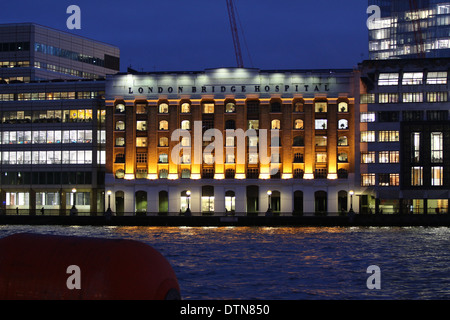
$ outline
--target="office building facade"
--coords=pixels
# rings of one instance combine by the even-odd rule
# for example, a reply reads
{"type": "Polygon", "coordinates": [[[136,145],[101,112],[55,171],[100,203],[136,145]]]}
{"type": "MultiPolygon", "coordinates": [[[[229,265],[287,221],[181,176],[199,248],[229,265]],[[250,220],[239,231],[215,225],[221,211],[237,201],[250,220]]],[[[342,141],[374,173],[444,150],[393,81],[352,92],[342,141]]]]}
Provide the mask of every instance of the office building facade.
{"type": "Polygon", "coordinates": [[[359,142],[355,161],[360,163],[359,170],[360,183],[361,188],[358,192],[361,213],[448,213],[450,171],[448,153],[450,147],[448,95],[448,72],[450,65],[450,59],[439,59],[366,61],[361,64],[361,101],[359,114],[354,117],[359,118],[359,142]]]}
{"type": "Polygon", "coordinates": [[[399,59],[422,58],[433,58],[450,57],[450,2],[434,0],[419,0],[415,1],[393,0],[369,0],[369,5],[375,5],[380,8],[381,18],[370,24],[369,29],[369,59],[374,60],[399,59]]]}

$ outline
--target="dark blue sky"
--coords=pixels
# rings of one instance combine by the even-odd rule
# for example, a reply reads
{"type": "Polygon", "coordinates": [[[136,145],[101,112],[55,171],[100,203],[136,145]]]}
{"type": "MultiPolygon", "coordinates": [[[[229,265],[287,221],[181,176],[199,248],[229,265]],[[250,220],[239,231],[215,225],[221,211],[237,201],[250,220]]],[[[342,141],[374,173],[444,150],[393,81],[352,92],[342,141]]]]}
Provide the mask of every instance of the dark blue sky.
{"type": "MultiPolygon", "coordinates": [[[[118,46],[121,50],[121,67],[124,72],[129,65],[140,71],[193,71],[208,68],[236,66],[236,62],[225,0],[129,0],[125,1],[91,0],[59,1],[53,0],[31,0],[9,1],[4,0],[0,7],[0,23],[25,22],[34,22],[118,46]],[[81,9],[81,30],[67,30],[66,21],[69,16],[65,11],[70,4],[77,4],[81,9]]],[[[250,61],[243,39],[242,44],[245,66],[263,69],[352,68],[368,56],[368,38],[366,24],[367,17],[366,10],[368,6],[366,0],[346,0],[342,1],[328,0],[235,0],[246,39],[247,46],[251,56],[250,61]]]]}

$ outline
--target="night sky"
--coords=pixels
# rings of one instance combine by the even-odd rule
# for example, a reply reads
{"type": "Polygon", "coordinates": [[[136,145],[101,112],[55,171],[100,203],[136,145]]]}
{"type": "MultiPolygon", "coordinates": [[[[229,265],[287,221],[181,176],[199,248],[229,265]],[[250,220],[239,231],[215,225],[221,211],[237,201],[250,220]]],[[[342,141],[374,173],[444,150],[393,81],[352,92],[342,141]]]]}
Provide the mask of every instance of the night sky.
{"type": "MultiPolygon", "coordinates": [[[[123,1],[101,0],[52,1],[48,0],[22,0],[18,1],[2,1],[0,12],[0,23],[33,22],[118,46],[121,51],[121,71],[126,71],[128,65],[139,71],[195,71],[219,67],[236,67],[236,62],[227,9],[225,0],[131,0],[123,1]],[[67,6],[77,4],[81,9],[81,30],[68,30],[66,26],[67,19],[70,15],[66,13],[67,6]]],[[[295,69],[352,68],[368,57],[367,0],[315,0],[311,1],[297,0],[235,0],[246,41],[241,36],[241,42],[245,66],[268,70],[295,69]]]]}

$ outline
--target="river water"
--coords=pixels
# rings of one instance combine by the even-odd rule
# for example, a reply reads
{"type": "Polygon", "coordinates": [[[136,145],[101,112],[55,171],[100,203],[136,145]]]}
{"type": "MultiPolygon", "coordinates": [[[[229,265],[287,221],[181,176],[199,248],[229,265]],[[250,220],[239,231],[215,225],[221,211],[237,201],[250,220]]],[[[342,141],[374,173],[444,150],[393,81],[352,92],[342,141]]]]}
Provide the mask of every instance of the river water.
{"type": "Polygon", "coordinates": [[[0,238],[19,232],[31,232],[49,234],[131,239],[146,243],[158,250],[165,256],[175,270],[181,289],[182,299],[187,300],[257,299],[264,300],[276,300],[391,299],[450,299],[450,228],[424,228],[420,227],[400,228],[364,228],[360,227],[340,228],[306,227],[300,228],[226,227],[136,227],[0,226],[0,238]],[[366,282],[371,275],[367,270],[372,264],[380,268],[380,289],[369,289],[366,282]]]}

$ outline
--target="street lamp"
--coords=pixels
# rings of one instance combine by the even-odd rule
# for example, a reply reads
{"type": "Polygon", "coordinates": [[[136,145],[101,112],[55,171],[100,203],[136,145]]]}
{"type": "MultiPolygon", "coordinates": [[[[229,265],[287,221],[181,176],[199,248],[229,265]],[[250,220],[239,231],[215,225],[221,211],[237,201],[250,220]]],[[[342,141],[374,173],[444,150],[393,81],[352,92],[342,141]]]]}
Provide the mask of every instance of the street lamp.
{"type": "Polygon", "coordinates": [[[349,191],[350,197],[350,208],[349,213],[352,212],[350,213],[354,213],[353,208],[353,199],[354,191],[352,190],[349,191]]]}
{"type": "Polygon", "coordinates": [[[191,191],[189,190],[186,191],[187,201],[187,209],[185,213],[185,216],[190,216],[191,214],[190,205],[190,201],[191,191]]]}
{"type": "Polygon", "coordinates": [[[272,212],[271,203],[271,199],[272,191],[270,190],[267,191],[268,199],[268,209],[266,213],[267,214],[269,214],[269,216],[272,212]]]}
{"type": "Polygon", "coordinates": [[[108,199],[108,208],[106,212],[106,213],[107,216],[111,216],[112,215],[112,211],[110,206],[111,202],[111,197],[112,191],[110,190],[107,191],[108,199]]]}
{"type": "Polygon", "coordinates": [[[73,205],[70,211],[70,214],[73,215],[77,215],[76,202],[76,194],[77,190],[75,187],[72,189],[73,199],[73,205]]]}

